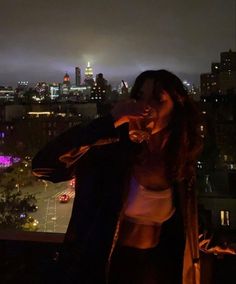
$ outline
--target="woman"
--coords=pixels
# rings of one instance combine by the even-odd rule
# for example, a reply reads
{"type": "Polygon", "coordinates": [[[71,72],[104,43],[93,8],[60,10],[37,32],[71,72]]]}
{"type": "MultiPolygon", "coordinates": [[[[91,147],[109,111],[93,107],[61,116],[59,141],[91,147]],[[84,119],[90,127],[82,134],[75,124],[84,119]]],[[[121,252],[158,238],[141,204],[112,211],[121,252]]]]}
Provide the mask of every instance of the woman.
{"type": "Polygon", "coordinates": [[[32,165],[33,173],[40,178],[55,182],[76,178],[76,193],[71,218],[59,260],[60,280],[65,279],[70,283],[118,283],[149,284],[199,283],[196,273],[199,263],[197,243],[197,215],[193,190],[190,184],[194,180],[196,159],[201,149],[201,142],[198,125],[198,111],[189,97],[180,79],[169,71],[162,70],[142,72],[137,78],[131,92],[131,99],[117,103],[112,110],[110,115],[95,120],[86,127],[77,126],[70,129],[45,146],[34,158],[32,165]]]}

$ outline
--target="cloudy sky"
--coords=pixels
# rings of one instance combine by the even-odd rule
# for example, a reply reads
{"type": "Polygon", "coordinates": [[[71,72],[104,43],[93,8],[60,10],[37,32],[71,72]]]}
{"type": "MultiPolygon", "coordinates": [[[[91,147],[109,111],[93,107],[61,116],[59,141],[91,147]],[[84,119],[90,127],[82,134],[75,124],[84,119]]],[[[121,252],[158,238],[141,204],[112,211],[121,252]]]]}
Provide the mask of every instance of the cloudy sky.
{"type": "Polygon", "coordinates": [[[88,60],[90,61],[95,74],[102,72],[106,78],[114,85],[122,79],[130,81],[139,73],[146,69],[157,69],[164,68],[174,72],[182,78],[198,84],[200,73],[209,72],[211,63],[220,60],[220,51],[236,50],[236,0],[118,0],[0,0],[0,85],[15,85],[18,80],[27,80],[32,84],[38,81],[54,82],[61,82],[64,74],[68,72],[74,83],[74,66],[80,66],[83,73],[88,60]]]}

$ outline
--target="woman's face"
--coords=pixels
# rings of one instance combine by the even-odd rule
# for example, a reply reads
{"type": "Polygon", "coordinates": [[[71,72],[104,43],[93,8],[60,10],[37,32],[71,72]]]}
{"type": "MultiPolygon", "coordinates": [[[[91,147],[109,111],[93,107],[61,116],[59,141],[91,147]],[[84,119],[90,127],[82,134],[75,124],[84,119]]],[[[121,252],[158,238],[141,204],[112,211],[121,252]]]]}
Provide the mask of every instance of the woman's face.
{"type": "Polygon", "coordinates": [[[151,107],[154,111],[157,114],[153,117],[155,117],[155,122],[153,119],[154,125],[154,129],[153,131],[154,133],[164,126],[165,127],[168,123],[171,117],[174,107],[174,103],[169,93],[163,90],[158,97],[155,95],[154,90],[154,80],[152,79],[146,79],[140,89],[139,100],[145,103],[151,107]]]}

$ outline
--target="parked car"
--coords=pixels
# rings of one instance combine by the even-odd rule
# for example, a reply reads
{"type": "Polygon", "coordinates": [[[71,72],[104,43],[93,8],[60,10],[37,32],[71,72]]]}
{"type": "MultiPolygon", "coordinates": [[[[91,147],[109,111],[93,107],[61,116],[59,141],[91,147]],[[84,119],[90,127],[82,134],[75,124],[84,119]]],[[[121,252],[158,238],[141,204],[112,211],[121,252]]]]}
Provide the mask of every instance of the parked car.
{"type": "Polygon", "coordinates": [[[70,198],[71,197],[67,194],[63,194],[59,196],[59,200],[61,203],[65,203],[69,202],[70,198]]]}

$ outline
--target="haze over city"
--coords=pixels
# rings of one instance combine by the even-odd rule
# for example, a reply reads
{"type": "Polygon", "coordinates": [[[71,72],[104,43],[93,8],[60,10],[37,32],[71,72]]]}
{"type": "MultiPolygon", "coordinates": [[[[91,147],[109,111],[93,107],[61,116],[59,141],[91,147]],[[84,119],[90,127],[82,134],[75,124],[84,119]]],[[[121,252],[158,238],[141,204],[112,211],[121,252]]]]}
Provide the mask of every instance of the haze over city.
{"type": "Polygon", "coordinates": [[[236,0],[195,0],[191,1],[183,0],[177,1],[151,0],[130,0],[110,1],[102,0],[98,1],[52,0],[31,1],[27,0],[1,0],[0,35],[0,85],[8,85],[15,86],[17,81],[26,80],[33,84],[39,81],[52,82],[60,82],[67,71],[73,80],[75,66],[79,66],[83,73],[88,61],[90,61],[95,74],[102,72],[112,85],[123,79],[131,82],[136,75],[146,69],[156,69],[165,68],[177,73],[180,77],[198,85],[200,73],[209,72],[211,62],[218,62],[220,52],[236,48],[236,19],[236,0]]]}

